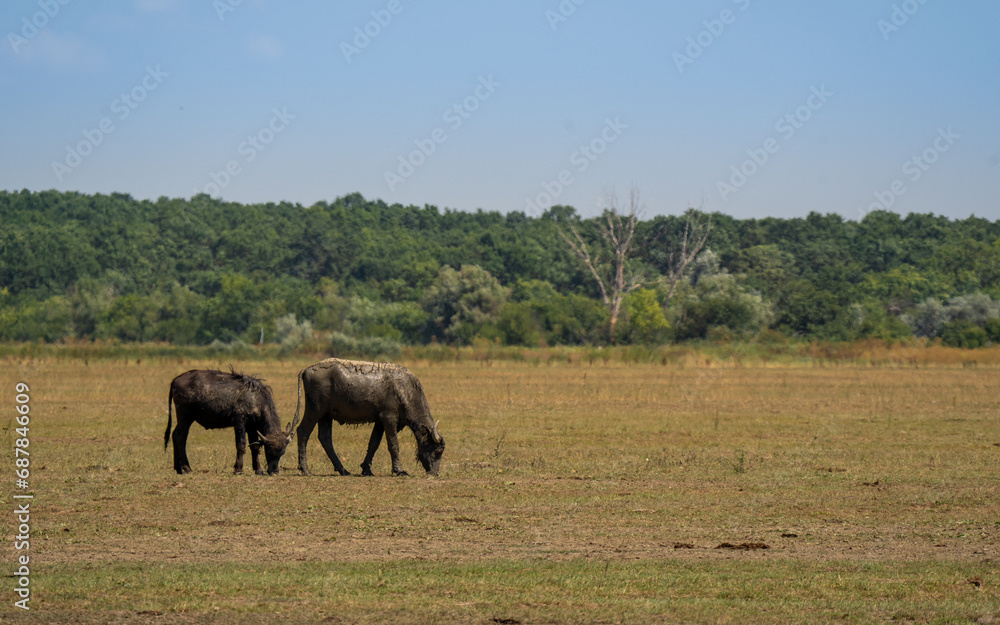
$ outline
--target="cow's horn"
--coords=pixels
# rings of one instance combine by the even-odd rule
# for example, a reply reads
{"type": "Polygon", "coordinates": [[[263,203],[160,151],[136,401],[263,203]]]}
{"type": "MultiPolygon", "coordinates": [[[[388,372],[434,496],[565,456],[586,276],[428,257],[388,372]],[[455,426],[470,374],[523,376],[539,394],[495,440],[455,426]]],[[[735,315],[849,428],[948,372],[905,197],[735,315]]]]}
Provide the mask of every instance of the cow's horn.
{"type": "Polygon", "coordinates": [[[436,444],[441,442],[441,437],[438,432],[437,428],[439,420],[434,423],[432,434],[432,438],[436,444]]]}
{"type": "Polygon", "coordinates": [[[290,421],[285,431],[285,435],[290,437],[292,433],[292,430],[294,423],[290,421]]]}

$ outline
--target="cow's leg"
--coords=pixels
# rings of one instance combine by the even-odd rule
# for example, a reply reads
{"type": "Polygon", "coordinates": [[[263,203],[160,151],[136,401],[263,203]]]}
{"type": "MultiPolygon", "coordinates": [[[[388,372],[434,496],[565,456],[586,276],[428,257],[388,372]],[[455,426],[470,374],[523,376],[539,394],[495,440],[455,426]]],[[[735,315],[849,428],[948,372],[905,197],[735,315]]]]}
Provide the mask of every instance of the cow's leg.
{"type": "Polygon", "coordinates": [[[380,444],[384,433],[384,428],[381,422],[376,421],[370,438],[366,456],[362,465],[362,475],[367,476],[372,476],[371,466],[373,459],[380,444]]]}
{"type": "Polygon", "coordinates": [[[296,430],[298,454],[298,461],[300,472],[305,475],[311,475],[307,461],[307,444],[312,432],[316,425],[317,420],[310,412],[307,408],[300,424],[296,430]]]}
{"type": "Polygon", "coordinates": [[[335,468],[340,475],[350,475],[350,472],[346,470],[341,461],[336,453],[332,443],[332,425],[333,421],[332,417],[324,417],[319,420],[319,430],[318,437],[326,453],[334,465],[335,468]]]}
{"type": "Polygon", "coordinates": [[[177,412],[177,425],[172,434],[172,439],[175,471],[180,474],[193,472],[186,454],[186,444],[191,424],[191,420],[179,410],[177,412]]]}
{"type": "Polygon", "coordinates": [[[258,432],[255,430],[247,432],[247,436],[250,449],[253,471],[258,475],[262,475],[265,473],[261,468],[259,460],[260,444],[258,432]]]}
{"type": "Polygon", "coordinates": [[[234,425],[235,432],[236,452],[236,460],[234,466],[234,474],[241,474],[243,470],[243,457],[245,453],[247,444],[246,439],[246,434],[245,429],[242,423],[238,423],[234,425]]]}
{"type": "Polygon", "coordinates": [[[402,467],[399,455],[398,430],[400,429],[394,416],[390,419],[384,419],[383,425],[387,446],[391,457],[392,471],[394,475],[407,476],[408,474],[402,467]]]}

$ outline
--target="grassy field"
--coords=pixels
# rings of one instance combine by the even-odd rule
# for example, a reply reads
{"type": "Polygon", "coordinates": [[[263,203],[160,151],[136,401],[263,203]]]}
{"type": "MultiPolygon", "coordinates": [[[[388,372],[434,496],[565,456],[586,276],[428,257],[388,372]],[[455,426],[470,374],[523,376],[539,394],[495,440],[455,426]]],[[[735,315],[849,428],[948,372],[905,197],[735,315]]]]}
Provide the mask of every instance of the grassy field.
{"type": "MultiPolygon", "coordinates": [[[[410,360],[405,363],[420,377],[447,444],[440,478],[423,478],[408,430],[401,435],[405,467],[417,478],[392,478],[385,447],[375,457],[373,478],[337,476],[314,436],[308,448],[315,477],[298,476],[294,442],[277,477],[232,476],[233,432],[192,429],[188,452],[195,473],[178,477],[163,446],[168,382],[188,368],[226,367],[230,362],[173,358],[92,360],[8,357],[0,363],[2,459],[13,485],[14,383],[25,382],[31,387],[32,611],[16,610],[9,580],[0,620],[21,623],[578,623],[1000,623],[1000,369],[988,366],[914,364],[889,366],[682,360],[640,365],[584,357],[571,362],[410,360]]],[[[295,412],[297,371],[311,359],[232,363],[269,381],[286,424],[295,412]]],[[[348,468],[358,473],[370,430],[335,426],[333,442],[348,468]]],[[[12,486],[4,489],[2,567],[15,571],[12,486]]]]}

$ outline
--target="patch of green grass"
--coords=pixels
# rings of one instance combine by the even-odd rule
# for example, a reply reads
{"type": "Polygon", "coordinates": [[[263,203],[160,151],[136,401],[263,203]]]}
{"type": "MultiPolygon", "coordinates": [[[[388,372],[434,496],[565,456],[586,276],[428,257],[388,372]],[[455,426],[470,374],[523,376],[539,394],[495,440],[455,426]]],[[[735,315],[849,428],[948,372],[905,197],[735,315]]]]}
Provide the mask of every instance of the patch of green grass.
{"type": "MultiPolygon", "coordinates": [[[[865,622],[972,623],[985,615],[1000,619],[997,549],[1000,527],[996,485],[1000,435],[995,368],[762,365],[724,366],[704,358],[652,363],[542,360],[538,362],[450,360],[405,362],[420,377],[448,445],[439,479],[422,479],[409,431],[400,437],[403,462],[414,478],[392,478],[384,446],[374,460],[375,478],[336,477],[314,434],[308,450],[315,477],[299,476],[294,445],[284,457],[279,477],[232,476],[233,432],[192,428],[188,451],[196,473],[178,477],[163,443],[168,381],[188,368],[226,367],[230,361],[156,358],[76,361],[67,358],[5,359],[0,370],[0,389],[24,380],[31,385],[33,611],[1,606],[0,621],[98,623],[451,622],[865,622]],[[757,551],[717,550],[722,543],[769,545],[757,551]]],[[[311,359],[235,362],[235,368],[267,377],[284,423],[296,412],[297,372],[311,359]]],[[[336,427],[333,439],[344,463],[356,472],[366,449],[370,428],[336,427]]],[[[0,431],[0,459],[12,467],[13,429],[0,431]]]]}
{"type": "Polygon", "coordinates": [[[687,561],[666,559],[633,562],[506,560],[472,563],[402,561],[390,563],[280,563],[63,565],[38,567],[32,618],[20,622],[47,622],[47,618],[73,614],[74,622],[110,622],[128,614],[156,616],[156,622],[272,622],[280,615],[280,622],[409,623],[571,622],[810,623],[880,623],[902,621],[925,623],[968,623],[984,616],[999,616],[997,565],[915,562],[902,564],[816,563],[738,556],[731,560],[687,561]]]}

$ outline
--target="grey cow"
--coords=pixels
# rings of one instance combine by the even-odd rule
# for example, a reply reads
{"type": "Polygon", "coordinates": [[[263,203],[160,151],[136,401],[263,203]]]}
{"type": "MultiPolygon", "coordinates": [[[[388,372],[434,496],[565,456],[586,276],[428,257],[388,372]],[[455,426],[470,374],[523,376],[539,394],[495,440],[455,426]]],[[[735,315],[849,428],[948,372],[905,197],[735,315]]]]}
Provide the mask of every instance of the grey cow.
{"type": "Polygon", "coordinates": [[[392,472],[397,475],[406,475],[399,458],[398,432],[407,426],[411,429],[417,441],[416,456],[428,474],[437,476],[445,443],[433,419],[419,379],[404,367],[396,364],[355,361],[330,358],[301,370],[298,377],[298,403],[295,420],[302,419],[297,431],[299,468],[303,474],[310,474],[307,461],[307,443],[315,426],[319,424],[319,440],[335,468],[342,475],[349,475],[335,451],[332,441],[332,423],[357,425],[374,423],[365,459],[361,466],[363,475],[372,475],[371,464],[384,433],[392,462],[392,472]]]}

